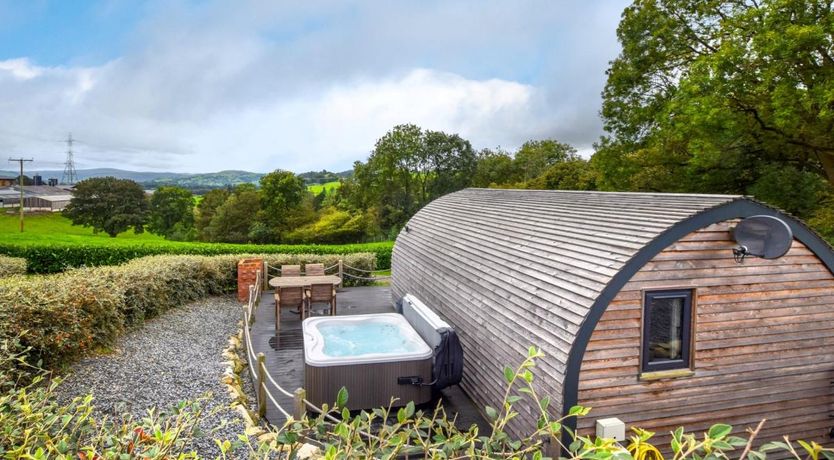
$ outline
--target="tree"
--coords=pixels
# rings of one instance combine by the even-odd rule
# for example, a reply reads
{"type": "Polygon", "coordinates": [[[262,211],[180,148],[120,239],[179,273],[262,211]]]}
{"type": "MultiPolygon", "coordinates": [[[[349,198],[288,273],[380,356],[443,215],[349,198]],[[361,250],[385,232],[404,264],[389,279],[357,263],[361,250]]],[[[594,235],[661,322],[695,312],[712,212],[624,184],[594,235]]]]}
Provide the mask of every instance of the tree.
{"type": "Polygon", "coordinates": [[[228,199],[231,193],[226,189],[213,189],[204,194],[196,209],[195,224],[198,233],[198,237],[203,241],[211,241],[208,229],[217,209],[228,199]]]}
{"type": "Polygon", "coordinates": [[[194,226],[194,197],[190,191],[176,186],[160,186],[153,194],[150,199],[148,229],[152,233],[164,236],[170,239],[174,234],[181,235],[188,232],[194,226]]]}
{"type": "Polygon", "coordinates": [[[260,197],[253,184],[244,184],[238,186],[223,204],[218,207],[206,232],[212,242],[246,243],[250,241],[250,231],[260,208],[260,197]]]}
{"type": "Polygon", "coordinates": [[[660,190],[748,193],[766,179],[771,168],[789,167],[800,172],[817,172],[834,184],[834,12],[829,1],[764,0],[759,2],[720,0],[693,2],[689,0],[638,0],[625,10],[617,33],[623,52],[611,64],[603,97],[602,117],[609,136],[599,144],[594,163],[602,173],[601,184],[607,188],[650,189],[654,180],[660,190]],[[646,168],[652,172],[636,179],[631,173],[645,173],[646,168]]]}
{"type": "Polygon", "coordinates": [[[251,236],[254,241],[263,243],[268,242],[280,242],[283,234],[288,231],[303,225],[315,219],[314,198],[307,189],[304,180],[299,176],[289,171],[281,170],[276,170],[260,178],[260,191],[261,209],[251,236]]]}
{"type": "Polygon", "coordinates": [[[355,211],[367,211],[379,219],[378,225],[386,235],[394,234],[422,206],[441,195],[465,188],[470,184],[477,167],[477,157],[469,142],[454,134],[432,131],[425,131],[414,125],[397,125],[376,142],[375,148],[366,163],[355,162],[353,178],[344,181],[338,192],[342,196],[341,203],[355,211]]]}
{"type": "Polygon", "coordinates": [[[71,220],[73,225],[82,225],[86,227],[92,227],[95,233],[102,231],[114,237],[132,227],[135,233],[142,233],[148,216],[148,201],[142,188],[139,184],[131,180],[108,177],[99,177],[86,179],[77,183],[72,192],[73,198],[62,213],[71,220]]]}
{"type": "Polygon", "coordinates": [[[516,163],[513,162],[513,157],[503,150],[494,151],[489,149],[483,149],[478,155],[476,170],[472,182],[471,186],[485,188],[521,182],[522,179],[516,163]]]}
{"type": "Polygon", "coordinates": [[[546,139],[544,140],[530,140],[524,143],[516,154],[514,159],[516,167],[520,172],[523,180],[529,180],[534,178],[540,174],[546,169],[554,164],[578,158],[576,155],[576,149],[569,145],[558,141],[554,139],[546,139]]]}
{"type": "Polygon", "coordinates": [[[533,189],[566,190],[595,190],[596,188],[594,173],[586,160],[579,158],[557,162],[546,169],[542,174],[526,183],[526,188],[533,189]]]}

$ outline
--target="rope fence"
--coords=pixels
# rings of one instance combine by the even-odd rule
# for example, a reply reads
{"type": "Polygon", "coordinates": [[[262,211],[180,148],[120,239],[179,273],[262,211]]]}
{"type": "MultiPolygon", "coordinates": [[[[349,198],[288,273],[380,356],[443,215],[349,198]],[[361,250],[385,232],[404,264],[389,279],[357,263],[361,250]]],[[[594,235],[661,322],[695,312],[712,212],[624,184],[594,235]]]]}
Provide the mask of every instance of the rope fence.
{"type": "MultiPolygon", "coordinates": [[[[262,273],[258,269],[255,284],[249,286],[249,296],[247,304],[243,307],[244,331],[244,348],[250,376],[256,389],[256,399],[258,407],[258,415],[261,420],[266,420],[267,399],[268,399],[287,420],[300,420],[305,414],[307,410],[323,415],[325,419],[332,423],[342,423],[340,419],[322,409],[306,399],[306,392],[302,387],[291,393],[279,385],[268,371],[265,364],[265,355],[259,352],[255,354],[251,339],[251,328],[255,322],[256,310],[260,301],[263,286],[262,273]],[[268,382],[282,395],[293,398],[293,408],[291,413],[281,406],[266,384],[268,382]]],[[[359,434],[367,439],[379,442],[383,441],[380,437],[367,431],[359,430],[359,434]]],[[[327,268],[328,269],[338,268],[340,275],[349,276],[354,276],[343,271],[345,266],[340,259],[339,263],[327,268]]],[[[406,445],[407,448],[414,449],[414,446],[406,445]]],[[[365,270],[369,273],[381,271],[371,271],[365,270]]],[[[352,269],[356,267],[346,267],[352,269]]]]}
{"type": "MultiPolygon", "coordinates": [[[[324,268],[325,274],[333,274],[343,279],[347,278],[362,281],[379,282],[391,280],[391,275],[374,275],[377,273],[387,273],[389,270],[369,270],[351,266],[346,264],[340,259],[337,263],[324,268]]],[[[266,277],[259,282],[262,289],[266,289],[270,278],[281,276],[281,268],[276,266],[270,266],[264,262],[266,269],[266,277]]],[[[301,272],[302,276],[306,273],[301,272]]]]}

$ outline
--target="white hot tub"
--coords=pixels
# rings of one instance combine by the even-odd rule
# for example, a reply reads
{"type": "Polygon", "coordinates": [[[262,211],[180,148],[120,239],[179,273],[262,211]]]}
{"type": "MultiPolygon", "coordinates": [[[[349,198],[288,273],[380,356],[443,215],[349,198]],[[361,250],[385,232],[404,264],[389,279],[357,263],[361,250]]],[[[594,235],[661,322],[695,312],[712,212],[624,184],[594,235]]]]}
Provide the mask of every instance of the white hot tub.
{"type": "Polygon", "coordinates": [[[397,398],[395,406],[404,405],[411,401],[420,404],[431,400],[431,387],[427,385],[414,385],[405,381],[431,383],[433,351],[402,315],[395,313],[309,318],[302,322],[305,359],[305,386],[309,400],[315,404],[334,403],[338,390],[343,386],[347,388],[349,396],[348,405],[349,409],[364,409],[388,405],[392,397],[397,398]]]}

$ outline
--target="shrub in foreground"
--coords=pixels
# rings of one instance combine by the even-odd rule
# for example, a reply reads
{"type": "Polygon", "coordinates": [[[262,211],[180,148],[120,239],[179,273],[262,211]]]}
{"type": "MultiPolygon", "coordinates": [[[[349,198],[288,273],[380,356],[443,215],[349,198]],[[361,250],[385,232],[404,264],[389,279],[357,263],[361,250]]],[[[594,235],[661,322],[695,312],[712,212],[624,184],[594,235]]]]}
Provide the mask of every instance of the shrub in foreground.
{"type": "MultiPolygon", "coordinates": [[[[636,428],[628,442],[620,443],[613,440],[588,436],[574,436],[564,422],[568,419],[588,415],[591,409],[575,405],[565,416],[554,418],[549,414],[550,398],[537,392],[533,371],[537,359],[543,356],[537,348],[530,347],[527,358],[515,368],[506,367],[503,373],[506,391],[500,407],[484,407],[491,428],[488,433],[481,432],[475,425],[466,430],[459,429],[440,406],[429,412],[419,411],[412,402],[397,410],[382,408],[351,414],[345,407],[349,396],[343,387],[332,409],[325,407],[323,415],[288,421],[282,428],[259,435],[261,443],[253,453],[258,458],[268,458],[273,452],[285,452],[287,458],[292,458],[312,445],[318,447],[324,459],[403,458],[462,459],[542,459],[561,454],[561,458],[575,460],[662,460],[660,449],[651,443],[653,433],[636,428]],[[521,435],[514,435],[506,429],[521,411],[529,410],[538,416],[538,424],[521,435]],[[566,445],[562,443],[562,432],[567,432],[572,441],[566,445]]],[[[668,450],[672,452],[674,460],[765,460],[766,453],[773,453],[780,457],[801,460],[834,459],[834,449],[826,448],[816,443],[799,441],[797,445],[787,440],[756,445],[758,432],[763,427],[764,421],[743,436],[733,435],[733,426],[717,423],[703,434],[685,433],[682,427],[674,430],[668,450]]]]}
{"type": "MultiPolygon", "coordinates": [[[[590,409],[576,406],[563,418],[551,418],[548,414],[550,399],[537,393],[532,370],[541,352],[531,347],[526,358],[517,368],[505,368],[506,393],[500,408],[485,407],[490,420],[490,433],[479,433],[477,426],[461,431],[439,406],[429,413],[417,410],[412,402],[395,411],[388,407],[352,414],[345,408],[349,395],[342,388],[332,409],[324,408],[325,413],[316,417],[288,421],[282,428],[265,430],[251,425],[234,440],[215,440],[221,451],[221,458],[238,458],[245,448],[252,459],[300,458],[301,451],[324,459],[409,458],[454,459],[544,459],[551,453],[572,460],[660,460],[660,452],[651,442],[652,433],[637,429],[626,445],[608,439],[577,436],[568,446],[560,443],[565,419],[587,415],[590,409]],[[529,404],[540,416],[538,426],[527,435],[513,436],[504,429],[517,416],[520,403],[529,404]]],[[[121,459],[202,458],[193,448],[198,424],[203,414],[203,399],[193,403],[184,402],[165,412],[153,410],[139,420],[126,416],[115,419],[102,418],[94,411],[92,396],[80,397],[66,404],[55,403],[54,392],[59,380],[46,384],[41,380],[46,374],[41,373],[31,385],[14,385],[0,393],[0,455],[4,458],[121,459]]],[[[733,435],[731,425],[717,424],[701,435],[686,433],[680,428],[674,431],[670,447],[675,460],[765,460],[766,453],[775,452],[781,457],[802,460],[833,459],[834,451],[812,442],[773,442],[755,447],[756,437],[763,422],[746,437],[733,435]]],[[[0,353],[0,369],[4,361],[15,361],[19,356],[0,353]]],[[[0,371],[0,383],[14,380],[0,371]]],[[[212,436],[214,429],[204,435],[212,436]]]]}
{"type": "Polygon", "coordinates": [[[199,458],[192,446],[199,421],[204,414],[205,398],[192,402],[184,402],[163,412],[153,409],[140,419],[127,415],[116,418],[102,417],[94,412],[92,395],[78,397],[66,403],[58,403],[54,393],[61,379],[47,380],[50,375],[39,369],[33,382],[25,385],[16,384],[15,377],[1,370],[20,359],[21,355],[0,344],[0,386],[3,390],[0,396],[0,458],[58,459],[128,459],[199,458]]]}
{"type": "MultiPolygon", "coordinates": [[[[97,347],[108,346],[123,329],[140,324],[143,320],[167,310],[204,297],[234,291],[237,283],[237,263],[241,257],[258,257],[250,254],[207,257],[203,256],[154,256],[137,259],[118,266],[73,269],[59,274],[32,276],[14,276],[0,279],[0,339],[20,336],[22,346],[28,348],[29,363],[41,362],[48,367],[59,366],[71,357],[97,347]]],[[[375,254],[327,255],[265,255],[269,265],[320,262],[330,266],[341,257],[350,265],[369,270],[374,270],[375,254]]]]}
{"type": "Polygon", "coordinates": [[[235,254],[308,254],[327,255],[334,254],[375,253],[377,267],[381,269],[390,269],[393,242],[387,242],[335,245],[266,245],[163,242],[151,244],[121,244],[117,245],[93,244],[53,243],[47,241],[41,244],[0,243],[0,254],[23,258],[27,260],[29,273],[43,274],[60,272],[75,267],[90,267],[108,265],[118,265],[137,258],[153,255],[201,255],[205,256],[235,254]]]}
{"type": "Polygon", "coordinates": [[[13,275],[21,274],[25,274],[27,270],[27,262],[25,258],[0,255],[0,278],[13,275]]]}

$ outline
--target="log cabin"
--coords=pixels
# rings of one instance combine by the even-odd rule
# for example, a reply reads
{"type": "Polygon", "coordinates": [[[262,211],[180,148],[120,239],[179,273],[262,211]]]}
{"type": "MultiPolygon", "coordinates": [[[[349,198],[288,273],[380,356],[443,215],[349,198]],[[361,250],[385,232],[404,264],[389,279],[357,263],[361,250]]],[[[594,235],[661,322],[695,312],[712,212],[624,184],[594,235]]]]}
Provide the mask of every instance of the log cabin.
{"type": "MultiPolygon", "coordinates": [[[[638,193],[467,189],[438,198],[413,216],[397,237],[392,258],[392,295],[395,302],[408,292],[425,302],[457,330],[466,354],[462,387],[478,406],[499,407],[504,389],[501,368],[521,362],[530,344],[539,347],[545,354],[535,368],[537,391],[552,397],[551,415],[558,417],[577,404],[592,408],[590,414],[572,423],[580,434],[593,435],[596,420],[617,416],[628,427],[638,427],[657,432],[653,442],[669,447],[669,433],[679,425],[691,432],[700,432],[717,422],[732,424],[737,434],[767,418],[758,440],[775,440],[783,435],[828,444],[832,435],[834,400],[834,250],[802,221],[745,196],[638,193]],[[750,216],[774,216],[790,228],[787,253],[778,258],[734,257],[733,227],[750,216]]],[[[525,407],[510,431],[530,432],[536,416],[525,407]]]]}

